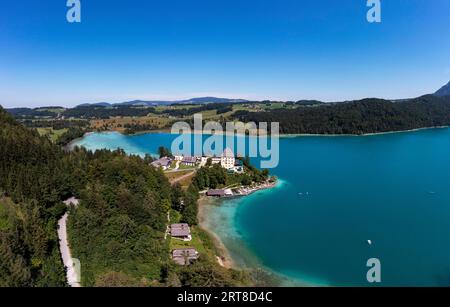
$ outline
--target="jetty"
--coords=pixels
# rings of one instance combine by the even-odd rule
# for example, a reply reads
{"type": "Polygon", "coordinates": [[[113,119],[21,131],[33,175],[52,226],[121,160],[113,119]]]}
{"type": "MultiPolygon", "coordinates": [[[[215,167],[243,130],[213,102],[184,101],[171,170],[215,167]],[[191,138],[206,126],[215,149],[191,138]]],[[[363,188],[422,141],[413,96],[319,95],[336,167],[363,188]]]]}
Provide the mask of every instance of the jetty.
{"type": "Polygon", "coordinates": [[[272,188],[276,186],[277,182],[276,180],[268,180],[266,182],[249,186],[241,186],[233,188],[219,189],[211,189],[206,192],[206,196],[213,197],[223,198],[228,197],[226,198],[236,197],[247,196],[252,194],[258,191],[272,188]]]}

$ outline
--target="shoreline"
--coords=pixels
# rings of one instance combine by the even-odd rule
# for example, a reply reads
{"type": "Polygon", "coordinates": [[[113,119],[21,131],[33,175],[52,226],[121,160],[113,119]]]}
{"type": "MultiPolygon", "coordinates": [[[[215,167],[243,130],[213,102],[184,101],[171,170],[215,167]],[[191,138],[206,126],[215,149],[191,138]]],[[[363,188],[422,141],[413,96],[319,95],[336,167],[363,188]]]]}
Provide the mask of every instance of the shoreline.
{"type": "MultiPolygon", "coordinates": [[[[279,134],[280,139],[281,138],[312,137],[363,137],[383,135],[395,134],[415,132],[427,130],[439,129],[443,129],[450,128],[450,126],[435,126],[431,127],[427,127],[417,128],[407,130],[403,130],[380,132],[369,133],[361,134],[306,134],[308,133],[300,134],[279,134]]],[[[123,132],[115,130],[100,131],[100,132],[93,131],[87,132],[81,137],[74,139],[63,147],[69,150],[69,151],[73,149],[73,145],[77,142],[92,134],[98,133],[101,134],[116,133],[120,134],[124,136],[136,136],[144,134],[159,134],[163,133],[172,134],[170,129],[160,129],[156,130],[141,131],[131,134],[124,134],[123,132]]],[[[230,135],[224,132],[217,132],[214,134],[223,135],[230,135]]],[[[202,134],[198,131],[192,131],[188,134],[202,134]]],[[[247,134],[237,133],[236,136],[248,136],[247,134]]],[[[215,135],[208,133],[203,133],[206,135],[215,135]]],[[[176,133],[173,135],[178,135],[181,133],[176,133]]],[[[264,135],[269,137],[271,135],[264,135]]]]}
{"type": "MultiPolygon", "coordinates": [[[[213,240],[213,243],[219,255],[216,255],[218,264],[225,268],[241,271],[255,271],[263,273],[263,279],[256,279],[252,280],[253,286],[308,287],[327,287],[328,285],[324,283],[320,283],[291,277],[275,271],[261,263],[258,258],[257,255],[251,254],[255,259],[249,260],[251,264],[254,260],[258,261],[248,266],[244,263],[234,259],[231,253],[218,234],[208,224],[208,214],[206,211],[206,206],[214,206],[215,202],[227,201],[239,198],[251,197],[254,193],[249,193],[251,194],[227,198],[214,198],[205,196],[201,196],[198,202],[198,214],[197,216],[200,228],[209,234],[213,240]]],[[[263,191],[267,191],[278,187],[283,184],[283,180],[278,179],[275,185],[270,188],[262,189],[254,192],[263,191]]],[[[248,254],[252,253],[249,249],[248,254]]]]}
{"type": "Polygon", "coordinates": [[[200,194],[200,197],[198,201],[198,211],[197,218],[200,228],[209,234],[213,240],[213,243],[219,255],[216,255],[218,264],[228,269],[242,270],[249,269],[249,267],[238,265],[236,261],[232,257],[230,252],[218,234],[208,226],[208,214],[205,212],[206,206],[210,206],[217,202],[240,198],[244,198],[250,196],[259,191],[265,191],[273,189],[280,185],[281,181],[277,178],[275,182],[261,184],[256,186],[244,188],[240,186],[239,190],[242,190],[241,194],[237,194],[231,197],[227,197],[217,198],[206,196],[206,194],[200,194]]]}
{"type": "Polygon", "coordinates": [[[198,201],[198,209],[197,218],[200,228],[204,231],[209,234],[212,239],[215,248],[220,255],[216,255],[216,259],[219,265],[227,269],[237,269],[237,270],[241,269],[235,262],[231,256],[229,251],[219,236],[214,232],[207,227],[205,223],[207,219],[207,215],[205,211],[205,206],[211,205],[214,201],[214,200],[202,195],[198,201]]]}
{"type": "MultiPolygon", "coordinates": [[[[227,248],[224,244],[220,238],[214,231],[219,229],[214,228],[215,222],[208,225],[209,227],[204,227],[206,219],[206,222],[210,216],[214,216],[213,211],[215,208],[210,210],[207,206],[211,203],[215,203],[215,199],[200,199],[199,202],[199,211],[197,216],[200,228],[210,235],[213,243],[215,247],[215,251],[219,256],[224,258],[215,259],[220,264],[224,267],[229,266],[229,268],[246,269],[242,266],[238,267],[234,262],[227,248]],[[223,259],[231,261],[229,262],[224,262],[220,263],[223,259]]],[[[386,134],[401,133],[406,133],[425,130],[433,130],[429,133],[425,132],[426,135],[435,133],[439,135],[443,134],[443,132],[434,129],[444,128],[446,129],[449,127],[443,126],[445,127],[440,127],[420,128],[406,131],[378,133],[382,135],[386,134]]],[[[227,237],[222,236],[227,243],[228,247],[233,246],[227,241],[227,237]]],[[[317,285],[320,286],[328,286],[326,285],[317,285]]],[[[444,133],[448,132],[444,129],[444,133]]],[[[218,233],[222,235],[222,232],[218,232],[218,233]]],[[[235,259],[239,259],[239,257],[235,257],[235,259]]],[[[315,136],[313,135],[306,135],[309,136],[315,136]]],[[[331,136],[329,135],[323,135],[326,136],[331,136]]],[[[314,284],[311,285],[315,286],[314,284]]]]}
{"type": "Polygon", "coordinates": [[[282,138],[286,138],[305,137],[361,137],[374,136],[383,135],[396,134],[414,132],[437,129],[445,129],[450,127],[450,126],[435,126],[433,127],[427,127],[417,128],[406,130],[389,131],[383,132],[379,132],[360,134],[280,134],[281,139],[282,138]]]}

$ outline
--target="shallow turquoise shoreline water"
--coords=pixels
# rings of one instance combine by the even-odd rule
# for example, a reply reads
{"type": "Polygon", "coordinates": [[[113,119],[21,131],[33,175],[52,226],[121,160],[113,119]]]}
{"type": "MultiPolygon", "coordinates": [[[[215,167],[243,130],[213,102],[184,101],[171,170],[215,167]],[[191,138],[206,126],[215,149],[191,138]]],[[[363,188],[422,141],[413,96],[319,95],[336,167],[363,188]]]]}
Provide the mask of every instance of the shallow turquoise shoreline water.
{"type": "MultiPolygon", "coordinates": [[[[277,188],[256,193],[248,197],[227,201],[221,205],[208,208],[210,222],[237,262],[247,266],[262,266],[296,281],[325,285],[368,285],[366,278],[366,261],[373,257],[379,258],[382,265],[382,286],[421,286],[450,285],[450,129],[431,129],[405,133],[355,137],[301,137],[280,139],[280,164],[270,172],[283,179],[283,184],[277,188]],[[366,243],[369,239],[374,242],[371,246],[366,243]]],[[[169,146],[175,136],[163,133],[126,136],[112,133],[108,135],[92,134],[77,143],[92,149],[120,147],[133,154],[155,153],[159,145],[169,146]]]]}

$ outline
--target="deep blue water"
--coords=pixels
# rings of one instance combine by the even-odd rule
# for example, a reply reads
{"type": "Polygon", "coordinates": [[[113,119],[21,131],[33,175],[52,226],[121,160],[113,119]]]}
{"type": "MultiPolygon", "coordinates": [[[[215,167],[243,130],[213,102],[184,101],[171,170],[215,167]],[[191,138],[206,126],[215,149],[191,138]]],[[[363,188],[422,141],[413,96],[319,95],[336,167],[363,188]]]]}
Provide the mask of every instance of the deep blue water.
{"type": "MultiPolygon", "coordinates": [[[[378,258],[381,262],[382,285],[420,285],[425,286],[450,285],[450,129],[434,129],[414,132],[358,137],[306,137],[282,138],[280,142],[280,164],[270,172],[282,179],[280,185],[272,190],[259,192],[249,197],[232,200],[208,208],[210,226],[214,228],[239,264],[251,266],[263,266],[294,280],[323,285],[369,285],[366,279],[366,263],[369,258],[378,258]],[[370,246],[366,240],[370,240],[374,243],[370,246]]],[[[134,136],[123,136],[115,133],[90,135],[77,143],[92,149],[120,147],[134,154],[155,153],[159,145],[169,146],[174,136],[167,134],[146,134],[134,136]]]]}

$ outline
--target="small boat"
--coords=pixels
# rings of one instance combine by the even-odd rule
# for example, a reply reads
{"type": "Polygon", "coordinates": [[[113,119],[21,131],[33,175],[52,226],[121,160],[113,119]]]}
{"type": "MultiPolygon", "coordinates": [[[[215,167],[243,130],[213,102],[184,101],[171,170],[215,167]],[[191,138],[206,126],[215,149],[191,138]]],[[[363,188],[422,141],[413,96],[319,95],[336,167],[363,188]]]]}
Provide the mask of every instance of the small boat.
{"type": "Polygon", "coordinates": [[[367,240],[367,243],[370,245],[372,245],[372,241],[371,240],[367,240]]]}

